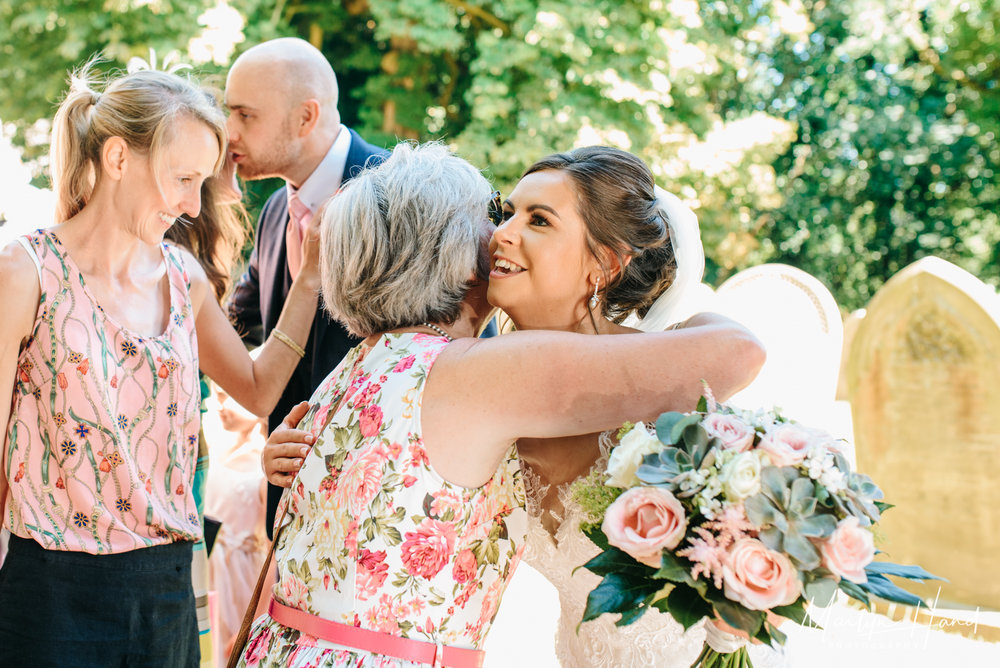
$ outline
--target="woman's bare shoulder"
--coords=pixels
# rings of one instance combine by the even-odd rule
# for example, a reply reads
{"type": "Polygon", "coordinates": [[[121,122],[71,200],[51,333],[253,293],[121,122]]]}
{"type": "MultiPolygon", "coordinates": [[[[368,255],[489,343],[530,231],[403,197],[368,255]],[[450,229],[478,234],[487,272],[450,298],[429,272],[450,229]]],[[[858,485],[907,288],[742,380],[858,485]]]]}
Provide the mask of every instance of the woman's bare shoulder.
{"type": "Polygon", "coordinates": [[[41,290],[38,270],[34,261],[20,243],[12,241],[0,250],[0,285],[5,286],[0,292],[0,311],[6,315],[0,321],[0,328],[7,335],[27,335],[30,331],[31,324],[37,311],[41,290]]]}

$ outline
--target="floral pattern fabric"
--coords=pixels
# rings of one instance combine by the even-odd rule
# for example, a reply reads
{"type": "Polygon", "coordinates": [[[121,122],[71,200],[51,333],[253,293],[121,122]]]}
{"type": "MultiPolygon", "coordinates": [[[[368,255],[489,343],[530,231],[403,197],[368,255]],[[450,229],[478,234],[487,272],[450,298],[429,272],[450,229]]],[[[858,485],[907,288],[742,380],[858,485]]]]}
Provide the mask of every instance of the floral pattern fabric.
{"type": "MultiPolygon", "coordinates": [[[[431,466],[420,435],[420,408],[425,379],[447,339],[420,334],[387,334],[370,348],[363,344],[353,349],[311,398],[311,407],[299,428],[312,431],[317,441],[277,512],[280,519],[285,502],[290,505],[276,547],[278,578],[273,594],[279,602],[329,620],[407,638],[468,648],[481,648],[502,596],[523,551],[526,521],[519,461],[513,446],[485,486],[467,489],[447,482],[431,466]]],[[[336,645],[284,627],[265,615],[257,621],[242,658],[244,666],[411,666],[408,662],[336,645]]]]}
{"type": "Polygon", "coordinates": [[[41,269],[41,297],[34,328],[18,359],[12,410],[6,433],[5,471],[9,484],[4,525],[15,535],[34,540],[47,549],[81,551],[97,554],[115,553],[181,540],[198,541],[201,531],[193,490],[200,424],[197,345],[188,279],[179,251],[164,243],[163,252],[170,288],[170,312],[166,329],[159,337],[140,336],[114,323],[88,289],[82,274],[52,231],[38,231],[26,237],[41,269]]]}

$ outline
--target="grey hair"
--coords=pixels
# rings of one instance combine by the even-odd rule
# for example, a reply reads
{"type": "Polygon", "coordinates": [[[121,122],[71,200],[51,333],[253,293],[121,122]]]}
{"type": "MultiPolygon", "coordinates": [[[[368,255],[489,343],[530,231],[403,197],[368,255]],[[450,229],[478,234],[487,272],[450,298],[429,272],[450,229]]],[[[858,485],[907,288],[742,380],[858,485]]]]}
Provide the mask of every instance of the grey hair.
{"type": "Polygon", "coordinates": [[[381,165],[366,169],[349,181],[324,209],[321,227],[321,268],[323,295],[327,311],[353,334],[362,337],[424,322],[452,324],[460,314],[460,305],[476,272],[490,187],[478,170],[437,142],[418,145],[400,143],[381,165]]]}

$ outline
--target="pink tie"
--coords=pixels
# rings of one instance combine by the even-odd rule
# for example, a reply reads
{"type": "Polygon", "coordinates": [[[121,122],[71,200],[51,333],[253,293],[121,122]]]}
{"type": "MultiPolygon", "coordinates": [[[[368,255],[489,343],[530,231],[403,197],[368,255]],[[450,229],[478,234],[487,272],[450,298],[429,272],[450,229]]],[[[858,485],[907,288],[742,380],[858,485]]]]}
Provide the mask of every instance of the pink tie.
{"type": "Polygon", "coordinates": [[[302,241],[305,236],[311,216],[311,211],[299,198],[296,192],[290,190],[288,197],[289,220],[286,230],[286,252],[288,268],[293,281],[300,270],[302,261],[302,241]]]}

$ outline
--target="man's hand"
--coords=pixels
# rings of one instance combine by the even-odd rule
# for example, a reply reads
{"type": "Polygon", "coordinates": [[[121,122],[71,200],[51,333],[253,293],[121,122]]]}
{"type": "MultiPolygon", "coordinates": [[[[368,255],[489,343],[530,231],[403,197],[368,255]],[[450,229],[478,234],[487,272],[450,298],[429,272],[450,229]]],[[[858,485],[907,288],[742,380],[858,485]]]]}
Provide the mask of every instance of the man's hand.
{"type": "Polygon", "coordinates": [[[299,470],[314,441],[312,433],[294,428],[308,411],[309,403],[301,402],[294,407],[281,423],[270,435],[266,442],[261,454],[262,468],[268,481],[272,484],[281,487],[288,487],[299,470]]]}

